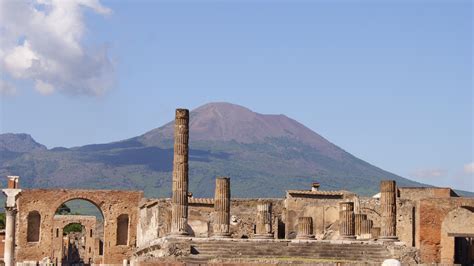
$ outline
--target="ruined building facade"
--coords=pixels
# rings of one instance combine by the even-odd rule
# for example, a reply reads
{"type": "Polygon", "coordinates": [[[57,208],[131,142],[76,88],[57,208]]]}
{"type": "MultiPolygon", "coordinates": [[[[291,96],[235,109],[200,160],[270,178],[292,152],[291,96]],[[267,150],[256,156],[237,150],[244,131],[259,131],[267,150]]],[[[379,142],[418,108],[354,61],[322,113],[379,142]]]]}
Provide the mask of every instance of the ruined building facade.
{"type": "Polygon", "coordinates": [[[240,256],[248,259],[290,257],[298,258],[377,262],[392,258],[411,263],[451,263],[474,262],[474,198],[459,197],[451,188],[423,188],[397,187],[395,181],[383,180],[380,184],[380,194],[373,197],[363,197],[348,191],[322,191],[316,182],[309,190],[287,190],[285,198],[259,199],[243,199],[231,198],[232,177],[216,177],[214,198],[194,198],[188,190],[189,112],[179,108],[176,113],[174,156],[172,182],[172,198],[153,199],[144,197],[142,192],[132,191],[57,189],[20,189],[18,177],[9,177],[8,188],[3,189],[6,199],[6,223],[3,259],[8,266],[25,262],[49,262],[58,265],[63,261],[70,239],[62,236],[63,229],[67,224],[76,223],[83,225],[84,233],[81,239],[84,249],[81,254],[86,263],[149,265],[165,261],[200,262],[226,260],[232,261],[240,256]],[[104,219],[103,232],[97,232],[95,216],[72,216],[58,217],[54,214],[62,204],[73,199],[81,199],[91,202],[100,210],[104,219]]]}

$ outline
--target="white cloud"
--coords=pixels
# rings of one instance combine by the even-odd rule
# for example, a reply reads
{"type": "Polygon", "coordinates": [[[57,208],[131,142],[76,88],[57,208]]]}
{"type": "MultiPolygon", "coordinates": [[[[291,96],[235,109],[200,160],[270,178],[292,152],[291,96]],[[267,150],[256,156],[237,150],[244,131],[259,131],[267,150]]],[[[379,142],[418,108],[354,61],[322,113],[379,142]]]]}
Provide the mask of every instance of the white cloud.
{"type": "Polygon", "coordinates": [[[11,96],[15,94],[16,92],[16,88],[11,84],[5,81],[0,79],[0,96],[11,96]]]}
{"type": "Polygon", "coordinates": [[[474,174],[474,162],[470,162],[472,163],[469,163],[465,165],[464,166],[464,173],[467,174],[474,174]]]}
{"type": "Polygon", "coordinates": [[[114,83],[113,65],[109,59],[106,47],[96,48],[86,47],[83,43],[86,29],[83,15],[84,9],[89,9],[101,15],[111,14],[111,10],[103,5],[97,0],[33,0],[29,1],[23,0],[0,0],[0,36],[2,40],[0,44],[0,67],[12,77],[18,79],[29,79],[35,81],[35,89],[44,94],[49,94],[55,91],[73,94],[100,95],[106,92],[114,83]]]}
{"type": "Polygon", "coordinates": [[[51,84],[44,82],[40,80],[36,80],[35,84],[35,88],[39,93],[44,95],[48,95],[54,92],[54,88],[51,84]]]}

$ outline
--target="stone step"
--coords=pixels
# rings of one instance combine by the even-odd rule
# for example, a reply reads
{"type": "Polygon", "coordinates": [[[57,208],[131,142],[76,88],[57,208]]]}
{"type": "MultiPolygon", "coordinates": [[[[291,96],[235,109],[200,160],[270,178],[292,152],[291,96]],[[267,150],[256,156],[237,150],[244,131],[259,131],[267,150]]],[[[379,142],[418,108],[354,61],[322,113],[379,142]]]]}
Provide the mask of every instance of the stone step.
{"type": "Polygon", "coordinates": [[[265,246],[255,247],[233,247],[211,246],[192,246],[196,250],[206,251],[221,250],[239,250],[243,251],[264,250],[272,250],[274,249],[279,250],[296,251],[302,251],[302,250],[310,252],[332,251],[337,252],[355,252],[359,253],[370,252],[387,252],[387,249],[359,248],[351,248],[343,249],[336,247],[319,248],[309,247],[269,247],[265,246]]]}
{"type": "Polygon", "coordinates": [[[307,257],[305,256],[314,257],[334,256],[341,257],[385,257],[389,256],[389,253],[383,252],[367,252],[363,253],[337,252],[314,252],[300,251],[294,252],[282,251],[262,250],[258,250],[251,252],[245,252],[237,250],[220,250],[216,251],[205,251],[207,252],[202,251],[197,254],[206,255],[213,255],[220,256],[220,255],[224,256],[228,254],[232,256],[251,255],[283,255],[300,256],[307,257]]]}

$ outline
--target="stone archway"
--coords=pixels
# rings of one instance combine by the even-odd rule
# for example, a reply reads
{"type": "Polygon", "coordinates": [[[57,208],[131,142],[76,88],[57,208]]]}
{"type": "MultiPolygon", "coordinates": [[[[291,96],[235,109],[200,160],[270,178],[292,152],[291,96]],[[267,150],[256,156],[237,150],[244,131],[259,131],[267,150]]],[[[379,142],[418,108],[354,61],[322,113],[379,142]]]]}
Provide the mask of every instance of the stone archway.
{"type": "Polygon", "coordinates": [[[474,237],[474,208],[470,207],[458,207],[447,214],[444,219],[441,226],[441,245],[440,251],[441,259],[441,263],[446,264],[454,264],[455,246],[455,236],[467,236],[474,237]]]}
{"type": "Polygon", "coordinates": [[[100,249],[98,240],[99,238],[98,232],[96,232],[96,222],[97,220],[95,216],[73,215],[55,215],[53,227],[53,254],[54,262],[57,264],[61,262],[65,263],[65,250],[69,249],[71,245],[68,241],[70,240],[69,235],[65,237],[63,232],[64,232],[65,227],[71,224],[80,224],[83,229],[83,239],[80,239],[82,247],[84,248],[79,255],[85,265],[88,265],[95,261],[99,261],[101,254],[99,254],[99,249],[100,249]]]}
{"type": "Polygon", "coordinates": [[[24,190],[18,200],[18,204],[17,241],[17,262],[28,261],[40,261],[47,257],[54,261],[53,248],[55,241],[53,228],[55,212],[63,203],[77,199],[88,201],[97,207],[102,213],[104,220],[103,255],[99,261],[95,261],[95,263],[113,264],[120,263],[131,256],[136,242],[136,231],[138,219],[138,209],[139,203],[143,196],[143,192],[133,191],[93,190],[41,189],[24,190]],[[40,224],[40,241],[32,243],[27,241],[27,225],[20,221],[25,221],[28,214],[32,211],[37,211],[40,215],[41,219],[40,224]],[[128,240],[126,245],[117,242],[117,218],[121,215],[127,215],[129,220],[128,240]]]}

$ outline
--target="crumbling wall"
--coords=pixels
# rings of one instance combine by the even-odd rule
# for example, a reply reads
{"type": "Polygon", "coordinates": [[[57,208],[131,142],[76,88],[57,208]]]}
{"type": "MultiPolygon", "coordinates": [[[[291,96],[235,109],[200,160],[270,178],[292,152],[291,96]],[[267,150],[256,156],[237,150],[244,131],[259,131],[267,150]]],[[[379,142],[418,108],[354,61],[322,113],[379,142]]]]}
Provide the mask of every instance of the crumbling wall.
{"type": "Polygon", "coordinates": [[[331,239],[336,238],[339,234],[338,230],[339,210],[339,203],[343,201],[350,201],[354,202],[358,200],[355,194],[350,193],[339,197],[335,197],[331,195],[322,195],[294,197],[288,194],[285,200],[285,210],[283,219],[285,224],[285,238],[292,239],[296,237],[297,231],[298,217],[312,217],[313,225],[313,233],[317,239],[331,239]]]}
{"type": "Polygon", "coordinates": [[[70,215],[55,215],[53,219],[54,222],[53,227],[53,248],[52,257],[56,259],[52,261],[56,263],[61,262],[62,253],[64,255],[63,248],[64,244],[63,233],[64,227],[70,224],[76,223],[81,224],[84,228],[85,232],[84,236],[85,252],[85,257],[82,257],[86,263],[93,260],[99,256],[99,248],[97,240],[96,223],[96,216],[70,215]]]}
{"type": "MultiPolygon", "coordinates": [[[[419,201],[419,219],[416,223],[419,230],[417,233],[419,240],[420,257],[423,263],[441,263],[441,252],[443,248],[442,241],[442,224],[448,214],[453,210],[460,207],[474,208],[474,198],[458,198],[439,198],[423,199],[419,201]]],[[[468,221],[460,220],[459,222],[464,223],[460,226],[466,231],[470,231],[468,221]]],[[[456,232],[460,234],[464,232],[456,232]]],[[[451,241],[455,241],[452,237],[451,241]]]]}
{"type": "Polygon", "coordinates": [[[456,197],[457,195],[449,188],[426,187],[398,187],[398,197],[401,199],[407,199],[415,201],[427,198],[445,198],[456,197]]]}
{"type": "MultiPolygon", "coordinates": [[[[251,238],[254,234],[254,227],[256,223],[256,213],[258,203],[263,200],[272,202],[273,222],[272,226],[275,236],[278,237],[278,231],[284,230],[284,226],[282,226],[284,204],[282,199],[231,199],[231,204],[230,213],[231,217],[230,226],[230,233],[233,238],[251,238]],[[280,220],[280,226],[277,225],[280,220]]],[[[171,222],[170,199],[147,199],[140,207],[140,219],[137,233],[138,245],[140,247],[146,246],[149,242],[157,238],[166,236],[170,232],[171,222]]],[[[214,205],[212,199],[194,199],[190,201],[188,209],[188,230],[193,237],[209,237],[213,235],[212,227],[214,220],[214,205]]]]}
{"type": "Polygon", "coordinates": [[[16,259],[18,262],[27,261],[40,261],[47,256],[55,261],[56,258],[51,258],[52,253],[54,230],[53,230],[55,211],[65,202],[76,199],[82,199],[90,202],[100,209],[104,218],[104,253],[102,262],[107,264],[120,263],[131,255],[136,245],[136,239],[138,216],[138,209],[139,203],[143,196],[143,192],[131,191],[95,190],[44,189],[27,189],[22,191],[21,195],[18,200],[18,218],[16,221],[16,253],[16,259]],[[38,211],[41,217],[40,226],[40,237],[38,242],[27,242],[27,215],[33,211],[38,211]],[[129,218],[129,228],[128,241],[127,245],[117,245],[116,241],[117,223],[117,217],[122,214],[126,214],[129,218]]]}

